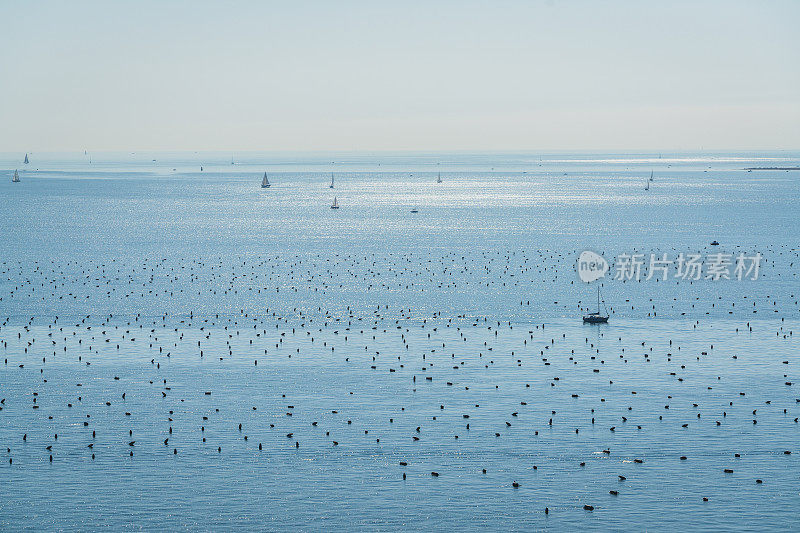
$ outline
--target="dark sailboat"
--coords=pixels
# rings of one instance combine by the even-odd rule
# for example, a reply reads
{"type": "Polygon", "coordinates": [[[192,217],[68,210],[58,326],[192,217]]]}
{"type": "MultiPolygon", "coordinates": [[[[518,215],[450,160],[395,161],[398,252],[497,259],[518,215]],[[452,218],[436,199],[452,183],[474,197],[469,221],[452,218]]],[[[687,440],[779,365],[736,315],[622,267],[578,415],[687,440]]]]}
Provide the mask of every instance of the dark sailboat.
{"type": "Polygon", "coordinates": [[[583,317],[583,322],[593,324],[603,323],[607,323],[609,319],[608,312],[605,308],[605,304],[603,303],[606,314],[604,315],[600,313],[600,288],[598,284],[597,293],[597,311],[584,316],[583,317]]]}

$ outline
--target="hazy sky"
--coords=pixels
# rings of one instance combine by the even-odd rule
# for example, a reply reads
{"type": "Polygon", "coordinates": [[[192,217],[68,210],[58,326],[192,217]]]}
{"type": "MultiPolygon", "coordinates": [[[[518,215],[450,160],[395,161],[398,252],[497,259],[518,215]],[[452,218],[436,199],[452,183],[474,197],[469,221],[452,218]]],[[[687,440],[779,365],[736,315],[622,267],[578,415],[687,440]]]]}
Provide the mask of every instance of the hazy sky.
{"type": "Polygon", "coordinates": [[[284,1],[276,2],[196,1],[0,1],[0,151],[181,149],[192,150],[541,150],[800,149],[800,1],[456,1],[284,1]]]}

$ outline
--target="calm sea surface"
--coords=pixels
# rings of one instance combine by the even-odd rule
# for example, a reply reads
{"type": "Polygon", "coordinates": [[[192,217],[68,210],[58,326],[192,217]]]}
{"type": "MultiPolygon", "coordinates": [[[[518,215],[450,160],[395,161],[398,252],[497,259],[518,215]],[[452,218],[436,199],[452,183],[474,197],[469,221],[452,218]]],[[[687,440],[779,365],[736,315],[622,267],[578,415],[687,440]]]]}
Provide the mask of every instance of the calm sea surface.
{"type": "Polygon", "coordinates": [[[798,166],[800,153],[707,154],[344,154],[172,153],[30,154],[0,155],[0,530],[191,529],[395,530],[400,529],[622,530],[737,529],[784,531],[800,528],[800,171],[745,170],[750,167],[798,166]],[[730,280],[680,279],[673,265],[667,275],[646,280],[650,253],[673,260],[681,254],[731,255],[730,280]],[[605,279],[587,286],[574,271],[582,250],[596,251],[612,264],[605,279]],[[620,254],[644,254],[641,280],[614,280],[620,254]],[[611,318],[607,325],[583,326],[580,316],[595,306],[598,283],[611,318]],[[738,255],[762,257],[757,278],[736,279],[733,269],[738,255]],[[265,171],[272,187],[259,187],[265,171]],[[22,182],[10,183],[16,167],[22,182]]]}

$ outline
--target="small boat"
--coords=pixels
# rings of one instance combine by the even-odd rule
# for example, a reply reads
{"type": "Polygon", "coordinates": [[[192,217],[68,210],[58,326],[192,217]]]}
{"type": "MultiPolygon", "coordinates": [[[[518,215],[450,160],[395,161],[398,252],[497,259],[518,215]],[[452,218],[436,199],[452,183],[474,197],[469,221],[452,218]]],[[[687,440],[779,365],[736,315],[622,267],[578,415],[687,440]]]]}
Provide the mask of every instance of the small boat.
{"type": "Polygon", "coordinates": [[[14,183],[18,183],[21,181],[19,177],[18,172],[19,171],[15,170],[12,178],[12,182],[14,183]]]}
{"type": "Polygon", "coordinates": [[[265,172],[261,183],[261,187],[264,188],[268,188],[270,187],[270,183],[267,176],[266,172],[265,172]]]}
{"type": "Polygon", "coordinates": [[[651,183],[653,180],[653,172],[651,169],[651,172],[649,180],[651,183]]]}
{"type": "Polygon", "coordinates": [[[417,207],[413,207],[410,212],[413,213],[418,213],[419,211],[417,207]]]}
{"type": "MultiPolygon", "coordinates": [[[[607,309],[605,315],[600,314],[600,288],[598,284],[597,293],[597,311],[584,316],[583,317],[583,322],[592,324],[607,323],[609,319],[607,309]]],[[[605,303],[604,306],[605,309],[605,303]]]]}
{"type": "Polygon", "coordinates": [[[332,209],[339,209],[340,206],[339,205],[336,197],[335,196],[333,203],[330,207],[332,209]]]}
{"type": "Polygon", "coordinates": [[[28,154],[26,152],[24,160],[24,164],[29,164],[28,154]]]}
{"type": "Polygon", "coordinates": [[[437,178],[436,183],[442,183],[441,173],[438,173],[438,174],[437,178]]]}
{"type": "Polygon", "coordinates": [[[710,243],[711,246],[718,246],[720,243],[717,241],[715,240],[710,243]]]}
{"type": "Polygon", "coordinates": [[[329,187],[331,189],[335,188],[334,187],[334,176],[332,172],[331,174],[331,181],[329,187]]]}
{"type": "Polygon", "coordinates": [[[650,187],[650,181],[646,180],[646,184],[644,189],[645,191],[649,191],[650,187]]]}

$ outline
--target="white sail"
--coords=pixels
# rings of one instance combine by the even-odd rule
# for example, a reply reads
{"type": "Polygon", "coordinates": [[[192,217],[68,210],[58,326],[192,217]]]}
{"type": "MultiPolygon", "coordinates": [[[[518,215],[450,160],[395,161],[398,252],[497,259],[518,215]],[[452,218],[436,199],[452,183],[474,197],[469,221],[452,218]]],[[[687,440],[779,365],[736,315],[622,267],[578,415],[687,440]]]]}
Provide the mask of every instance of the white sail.
{"type": "Polygon", "coordinates": [[[270,185],[266,172],[265,172],[263,176],[261,187],[263,188],[267,188],[271,186],[270,185]]]}
{"type": "Polygon", "coordinates": [[[332,206],[331,204],[331,209],[338,209],[339,207],[338,201],[336,197],[335,197],[332,206]]]}
{"type": "Polygon", "coordinates": [[[12,182],[16,182],[14,183],[20,182],[20,180],[17,169],[15,171],[12,180],[12,182]]]}

